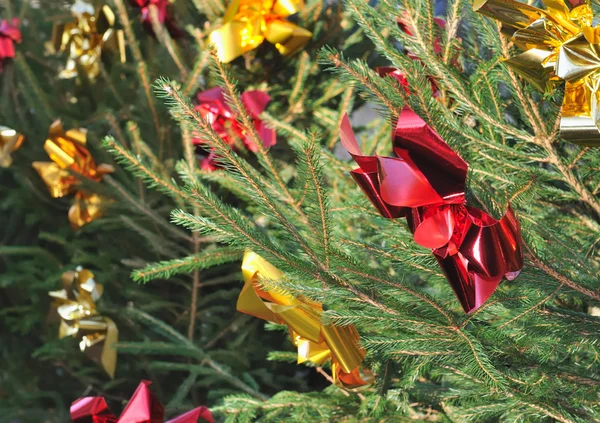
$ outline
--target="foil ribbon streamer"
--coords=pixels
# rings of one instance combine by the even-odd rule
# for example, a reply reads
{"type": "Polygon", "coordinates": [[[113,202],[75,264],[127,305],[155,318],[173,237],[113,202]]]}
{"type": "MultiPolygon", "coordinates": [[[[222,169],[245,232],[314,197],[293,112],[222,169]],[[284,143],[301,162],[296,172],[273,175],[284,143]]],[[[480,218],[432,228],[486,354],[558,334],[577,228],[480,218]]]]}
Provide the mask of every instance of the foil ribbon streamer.
{"type": "Polygon", "coordinates": [[[102,181],[103,176],[115,170],[111,165],[103,164],[97,165],[86,147],[87,131],[81,128],[64,131],[61,121],[57,120],[50,126],[48,138],[45,142],[44,147],[52,162],[33,162],[32,165],[40,175],[47,186],[53,198],[59,198],[75,193],[75,200],[68,214],[69,220],[74,228],[78,228],[101,216],[102,212],[108,201],[104,198],[94,193],[87,193],[77,188],[78,182],[76,174],[96,182],[102,181]]]}
{"type": "Polygon", "coordinates": [[[360,167],[351,173],[355,180],[382,216],[392,219],[405,216],[416,243],[431,250],[466,313],[476,310],[489,298],[503,279],[513,280],[518,276],[523,265],[522,242],[520,225],[514,212],[510,206],[502,219],[497,220],[483,211],[467,205],[465,195],[468,166],[419,116],[409,109],[401,111],[393,137],[393,149],[395,157],[364,156],[361,152],[346,114],[340,128],[340,136],[344,146],[360,167]]]}
{"type": "Polygon", "coordinates": [[[155,7],[157,11],[158,21],[165,26],[172,38],[179,38],[184,34],[175,21],[172,15],[172,11],[171,0],[131,0],[131,4],[135,7],[140,8],[141,16],[140,18],[145,28],[150,34],[154,34],[150,12],[151,7],[155,7]]]}
{"type": "Polygon", "coordinates": [[[12,163],[12,159],[9,153],[16,151],[22,144],[24,140],[24,136],[13,129],[0,125],[0,167],[9,167],[12,163]]]}
{"type": "Polygon", "coordinates": [[[293,55],[304,47],[309,41],[312,36],[311,32],[290,22],[285,18],[300,11],[304,6],[303,0],[232,0],[223,19],[223,25],[211,33],[210,38],[211,43],[216,47],[218,57],[221,62],[228,63],[247,52],[256,48],[266,40],[275,46],[280,53],[285,56],[293,55]]]}
{"type": "Polygon", "coordinates": [[[48,292],[54,300],[51,318],[60,317],[59,339],[73,336],[81,340],[79,345],[82,352],[95,362],[100,365],[112,379],[116,370],[117,353],[114,346],[118,341],[118,329],[112,320],[99,314],[96,309],[96,302],[102,295],[104,286],[95,282],[93,273],[79,267],[74,271],[65,272],[62,276],[62,290],[48,292]]]}
{"type": "Polygon", "coordinates": [[[55,24],[53,31],[52,44],[55,52],[61,53],[68,52],[68,58],[64,69],[57,76],[62,79],[71,79],[84,74],[91,82],[101,73],[101,60],[111,54],[116,54],[123,64],[126,60],[125,44],[123,30],[115,30],[115,16],[113,11],[106,5],[95,11],[93,5],[77,0],[70,10],[74,20],[68,23],[55,24]]]}
{"type": "MultiPolygon", "coordinates": [[[[121,414],[118,418],[111,413],[106,401],[103,397],[87,397],[81,398],[73,402],[70,408],[71,419],[73,423],[163,423],[164,419],[164,408],[148,387],[152,382],[144,380],[139,385],[121,414]]],[[[164,423],[197,423],[201,422],[214,423],[212,415],[208,408],[201,406],[170,420],[164,423]]]]}
{"type": "Polygon", "coordinates": [[[10,23],[6,20],[2,20],[0,23],[0,69],[1,71],[3,60],[15,58],[15,43],[21,43],[22,35],[19,29],[19,20],[14,17],[10,23]]]}
{"type": "MultiPolygon", "coordinates": [[[[197,94],[198,103],[195,108],[203,118],[209,122],[214,130],[229,146],[236,147],[236,140],[242,140],[247,149],[253,152],[258,152],[258,147],[254,142],[243,130],[237,120],[237,116],[227,104],[222,87],[216,87],[197,94]]],[[[244,92],[241,96],[241,100],[252,119],[265,148],[268,148],[276,144],[276,132],[268,127],[259,117],[271,100],[267,93],[257,90],[244,92]]],[[[206,170],[213,170],[217,167],[215,162],[216,156],[212,150],[208,155],[201,160],[201,167],[206,170]]],[[[202,138],[193,138],[194,145],[203,145],[202,138]]]]}
{"type": "Polygon", "coordinates": [[[582,145],[600,146],[600,114],[598,106],[600,82],[600,27],[594,26],[594,16],[590,2],[586,0],[542,0],[546,10],[512,0],[474,0],[474,10],[501,22],[503,33],[525,52],[505,61],[506,64],[539,89],[543,91],[551,88],[559,81],[565,81],[565,93],[562,106],[560,127],[562,139],[582,145]]]}
{"type": "Polygon", "coordinates": [[[288,326],[291,339],[298,351],[298,364],[308,361],[320,365],[331,359],[333,381],[339,386],[346,389],[352,389],[367,385],[371,383],[361,377],[359,368],[365,356],[365,351],[358,346],[359,336],[355,326],[339,326],[322,324],[321,319],[323,311],[322,305],[305,299],[295,298],[291,295],[277,290],[266,290],[261,286],[263,281],[268,280],[274,281],[283,279],[282,272],[254,252],[246,251],[242,265],[244,285],[237,302],[238,311],[272,322],[288,326]]]}

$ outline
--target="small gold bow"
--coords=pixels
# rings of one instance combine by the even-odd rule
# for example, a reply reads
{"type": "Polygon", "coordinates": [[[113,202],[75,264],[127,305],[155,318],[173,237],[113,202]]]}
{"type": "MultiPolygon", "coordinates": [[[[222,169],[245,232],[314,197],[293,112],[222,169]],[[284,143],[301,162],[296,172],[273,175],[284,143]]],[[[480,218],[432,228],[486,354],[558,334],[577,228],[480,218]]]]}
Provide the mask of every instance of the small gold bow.
{"type": "Polygon", "coordinates": [[[600,80],[600,27],[592,27],[594,16],[589,0],[542,0],[545,10],[512,0],[475,0],[474,9],[483,14],[498,20],[503,24],[503,32],[510,37],[515,44],[526,51],[504,62],[542,91],[550,88],[558,81],[565,80],[565,94],[562,107],[560,128],[562,138],[583,145],[600,146],[600,114],[599,110],[600,80]]]}
{"type": "Polygon", "coordinates": [[[48,138],[43,147],[53,162],[35,162],[31,165],[37,170],[47,186],[53,198],[58,198],[75,193],[75,201],[69,212],[69,220],[74,228],[78,228],[100,216],[107,200],[93,193],[87,193],[77,189],[78,181],[75,173],[99,183],[105,174],[113,172],[114,168],[110,165],[104,164],[96,165],[90,153],[85,146],[87,139],[87,131],[81,128],[64,131],[61,121],[57,120],[51,125],[48,138]]]}
{"type": "Polygon", "coordinates": [[[17,150],[21,145],[24,139],[24,136],[13,129],[4,126],[0,126],[0,167],[9,167],[12,163],[12,159],[10,153],[17,150]]]}
{"type": "Polygon", "coordinates": [[[115,324],[111,319],[98,315],[95,302],[100,298],[103,292],[103,286],[95,282],[93,273],[80,267],[73,271],[65,272],[62,276],[62,290],[48,292],[54,300],[51,318],[60,317],[59,339],[72,336],[80,339],[79,348],[91,359],[100,365],[110,377],[114,377],[116,367],[117,353],[114,347],[118,340],[118,330],[115,324]]]}
{"type": "Polygon", "coordinates": [[[311,32],[288,21],[284,18],[296,13],[304,7],[303,0],[232,0],[223,19],[223,25],[211,33],[210,38],[211,43],[217,48],[218,57],[221,62],[228,63],[245,53],[258,47],[265,39],[274,45],[281,54],[286,56],[293,55],[306,45],[312,36],[311,32]]]}
{"type": "Polygon", "coordinates": [[[365,356],[365,351],[358,346],[359,334],[353,325],[344,326],[326,325],[321,322],[323,310],[322,305],[305,299],[298,299],[288,294],[273,290],[267,291],[260,287],[264,280],[282,280],[283,273],[254,252],[247,251],[243,259],[242,270],[245,283],[237,302],[237,310],[271,322],[288,325],[291,338],[298,351],[298,364],[308,361],[320,365],[331,359],[333,380],[338,386],[350,389],[370,384],[361,377],[359,368],[365,356]]]}
{"type": "Polygon", "coordinates": [[[123,30],[114,30],[115,18],[114,12],[106,5],[96,11],[93,6],[80,0],[77,0],[71,9],[74,21],[64,24],[58,24],[54,26],[52,40],[54,51],[62,53],[68,50],[68,57],[65,67],[59,74],[59,78],[64,79],[74,78],[83,73],[91,82],[100,74],[102,57],[108,53],[117,53],[121,62],[125,64],[126,58],[124,36],[123,30]]]}

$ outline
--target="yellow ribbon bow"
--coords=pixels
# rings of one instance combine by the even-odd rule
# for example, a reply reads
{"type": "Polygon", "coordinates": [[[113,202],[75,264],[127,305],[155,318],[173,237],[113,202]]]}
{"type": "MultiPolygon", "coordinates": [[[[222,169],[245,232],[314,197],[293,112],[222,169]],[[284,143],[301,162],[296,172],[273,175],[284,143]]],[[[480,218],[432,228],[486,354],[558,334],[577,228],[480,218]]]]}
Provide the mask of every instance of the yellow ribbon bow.
{"type": "Polygon", "coordinates": [[[210,41],[217,49],[218,58],[221,62],[228,63],[245,53],[258,47],[265,39],[274,45],[281,54],[287,56],[292,55],[304,47],[312,36],[311,32],[288,21],[284,18],[296,13],[304,7],[303,0],[232,0],[225,14],[222,27],[210,33],[210,41]]]}
{"type": "Polygon", "coordinates": [[[562,138],[581,145],[600,145],[600,113],[598,108],[600,91],[600,27],[592,27],[594,17],[591,5],[589,0],[542,0],[545,10],[512,0],[475,0],[474,9],[483,14],[498,20],[503,24],[503,32],[510,37],[514,43],[526,51],[504,62],[541,90],[545,90],[557,81],[565,80],[565,94],[562,107],[560,128],[562,138]]]}
{"type": "Polygon", "coordinates": [[[37,170],[47,186],[53,198],[58,198],[75,193],[75,201],[68,213],[69,220],[74,228],[78,228],[101,216],[102,212],[107,200],[96,194],[83,192],[77,189],[78,181],[73,172],[96,182],[100,182],[105,174],[113,172],[114,168],[110,165],[104,164],[96,165],[89,151],[85,148],[87,137],[87,131],[81,128],[64,131],[61,121],[57,120],[51,125],[48,138],[43,147],[53,162],[33,162],[32,166],[37,170]]]}
{"type": "Polygon", "coordinates": [[[17,150],[21,145],[24,139],[24,136],[13,129],[4,126],[0,126],[0,167],[9,167],[12,163],[12,159],[10,153],[17,150]]]}
{"type": "Polygon", "coordinates": [[[359,367],[365,356],[365,351],[358,346],[359,334],[353,325],[339,327],[334,325],[325,325],[321,321],[323,311],[322,305],[305,299],[297,299],[286,293],[276,292],[275,290],[265,291],[260,285],[265,280],[281,280],[283,273],[254,252],[247,251],[243,259],[242,270],[245,283],[237,302],[238,311],[272,322],[288,326],[292,341],[298,350],[298,364],[308,361],[320,365],[331,359],[333,380],[339,387],[350,389],[370,384],[360,376],[359,367]]]}
{"type": "Polygon", "coordinates": [[[115,18],[114,12],[106,4],[96,12],[93,6],[80,0],[77,0],[71,9],[74,21],[64,24],[56,24],[54,27],[52,41],[55,52],[63,53],[68,50],[68,56],[65,68],[59,74],[59,79],[73,79],[81,73],[85,74],[91,82],[100,74],[102,57],[109,53],[117,52],[122,63],[126,61],[124,37],[123,30],[114,30],[115,18]]]}
{"type": "Polygon", "coordinates": [[[91,359],[100,365],[110,377],[114,377],[116,367],[117,353],[114,346],[118,341],[118,330],[115,324],[111,319],[98,315],[95,302],[100,298],[103,292],[103,286],[95,282],[93,273],[79,267],[74,271],[65,272],[62,276],[62,290],[52,291],[48,294],[54,299],[51,317],[60,317],[59,339],[71,336],[80,338],[80,349],[91,359]]]}

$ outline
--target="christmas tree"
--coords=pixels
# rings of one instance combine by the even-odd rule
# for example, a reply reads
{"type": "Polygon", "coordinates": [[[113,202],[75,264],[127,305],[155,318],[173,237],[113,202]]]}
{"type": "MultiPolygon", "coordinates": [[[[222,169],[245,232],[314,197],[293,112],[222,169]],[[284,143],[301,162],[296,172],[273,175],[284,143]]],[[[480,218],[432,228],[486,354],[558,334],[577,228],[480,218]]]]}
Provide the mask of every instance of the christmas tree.
{"type": "Polygon", "coordinates": [[[584,422],[599,420],[598,401],[598,235],[600,211],[597,142],[597,37],[592,23],[600,5],[582,0],[519,3],[508,0],[450,0],[441,8],[427,0],[264,2],[110,0],[105,2],[4,2],[1,16],[23,32],[14,54],[3,61],[0,123],[24,135],[24,140],[11,137],[11,166],[0,170],[0,319],[1,325],[0,422],[70,422],[69,403],[84,396],[104,396],[117,416],[141,380],[146,378],[170,417],[205,404],[219,422],[535,421],[584,422]],[[72,306],[84,316],[75,318],[52,306],[72,306]],[[58,186],[47,171],[63,164],[58,186]],[[89,317],[103,328],[84,325],[89,317]]]}

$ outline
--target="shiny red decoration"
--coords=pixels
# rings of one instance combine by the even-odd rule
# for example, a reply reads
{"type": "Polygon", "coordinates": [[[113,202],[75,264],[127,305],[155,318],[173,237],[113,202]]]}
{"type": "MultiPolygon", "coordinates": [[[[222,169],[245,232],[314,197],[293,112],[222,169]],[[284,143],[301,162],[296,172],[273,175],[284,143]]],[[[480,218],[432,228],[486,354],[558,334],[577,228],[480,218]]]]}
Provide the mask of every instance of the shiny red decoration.
{"type": "MultiPolygon", "coordinates": [[[[164,408],[149,389],[150,381],[142,381],[133,395],[119,418],[118,418],[111,413],[105,400],[103,397],[87,397],[79,399],[73,402],[70,409],[71,418],[74,423],[163,423],[164,419],[164,408]]],[[[211,412],[205,407],[198,407],[194,409],[170,420],[164,423],[197,423],[203,421],[210,423],[214,423],[211,412]]]]}
{"type": "Polygon", "coordinates": [[[172,15],[172,9],[170,0],[131,0],[131,4],[135,7],[139,8],[141,12],[141,21],[143,22],[144,26],[149,33],[154,34],[150,14],[150,6],[152,5],[157,8],[158,16],[158,21],[162,24],[164,24],[171,36],[171,37],[176,38],[183,36],[184,32],[180,29],[172,15]]]}
{"type": "Polygon", "coordinates": [[[416,242],[432,251],[466,313],[476,310],[489,298],[503,279],[513,280],[518,276],[523,265],[522,242],[519,221],[510,206],[503,218],[497,220],[485,212],[466,204],[465,192],[468,166],[441,138],[438,134],[410,109],[405,109],[399,117],[393,140],[394,157],[363,156],[346,115],[340,129],[341,142],[360,167],[351,174],[376,208],[386,219],[405,217],[416,242]]]}
{"type": "Polygon", "coordinates": [[[13,18],[10,24],[7,20],[2,20],[0,23],[0,68],[1,70],[3,60],[15,58],[15,43],[20,43],[22,39],[21,33],[18,27],[20,22],[17,18],[13,18]]]}
{"type": "MultiPolygon", "coordinates": [[[[254,153],[259,149],[252,139],[245,134],[241,126],[237,121],[237,116],[226,103],[222,87],[216,87],[197,94],[198,104],[195,108],[204,119],[209,121],[214,131],[229,145],[234,147],[237,140],[242,140],[246,148],[254,153]]],[[[263,143],[264,147],[268,148],[276,144],[276,135],[275,131],[267,127],[259,117],[270,101],[270,97],[267,93],[260,91],[248,91],[241,94],[241,99],[247,111],[253,120],[256,129],[263,143]]],[[[206,170],[213,170],[217,167],[215,163],[216,154],[212,150],[201,160],[201,167],[206,170]]],[[[204,143],[201,138],[194,138],[193,143],[200,146],[204,143]]]]}

